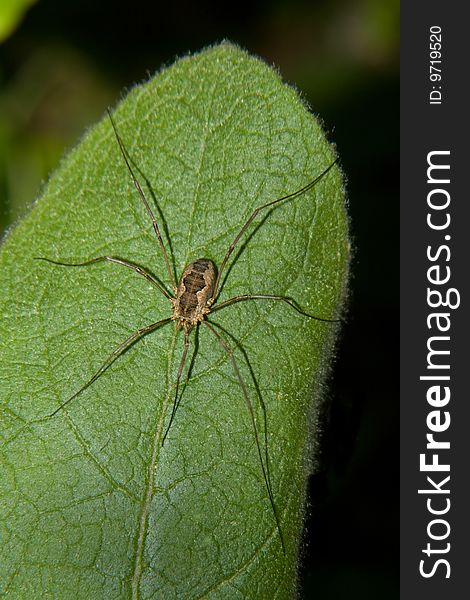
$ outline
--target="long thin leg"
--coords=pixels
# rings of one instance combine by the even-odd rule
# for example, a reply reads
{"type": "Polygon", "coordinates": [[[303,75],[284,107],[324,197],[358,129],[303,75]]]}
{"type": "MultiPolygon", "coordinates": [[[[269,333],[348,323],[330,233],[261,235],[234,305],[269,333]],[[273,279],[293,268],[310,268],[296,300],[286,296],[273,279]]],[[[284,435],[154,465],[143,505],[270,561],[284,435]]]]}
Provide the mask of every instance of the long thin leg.
{"type": "Polygon", "coordinates": [[[268,448],[268,423],[266,407],[252,366],[248,354],[244,348],[235,337],[235,336],[228,331],[218,323],[211,322],[212,325],[216,326],[219,331],[232,340],[236,347],[240,352],[242,354],[251,376],[258,399],[263,415],[264,437],[264,452],[267,477],[272,490],[272,485],[270,471],[270,464],[268,448]]]}
{"type": "Polygon", "coordinates": [[[284,554],[285,548],[284,540],[276,507],[268,473],[268,468],[264,463],[259,437],[257,429],[253,406],[251,401],[244,381],[241,375],[240,369],[231,349],[229,347],[222,336],[208,320],[202,321],[210,330],[216,338],[218,342],[225,351],[231,362],[236,375],[242,389],[245,400],[251,419],[258,453],[264,480],[275,520],[281,543],[284,554]]]}
{"type": "Polygon", "coordinates": [[[199,345],[198,336],[199,338],[199,324],[195,327],[194,344],[194,348],[185,378],[185,382],[182,388],[177,401],[176,408],[176,412],[180,406],[184,392],[190,380],[192,371],[194,366],[196,356],[197,356],[199,345]]]}
{"type": "Polygon", "coordinates": [[[240,295],[227,300],[214,306],[210,311],[213,312],[220,309],[235,303],[248,300],[266,299],[269,300],[279,300],[285,302],[299,313],[310,318],[320,321],[329,323],[340,322],[342,319],[330,319],[318,317],[303,311],[294,300],[288,297],[276,295],[252,294],[245,295],[240,295]]]}
{"type": "Polygon", "coordinates": [[[155,232],[162,250],[170,279],[176,289],[177,285],[174,273],[170,265],[169,259],[160,231],[157,221],[148,201],[147,200],[143,190],[133,170],[127,157],[123,143],[120,137],[110,111],[107,108],[107,112],[110,120],[122,155],[132,178],[134,184],[139,194],[152,221],[153,228],[155,232]]]}
{"type": "Polygon", "coordinates": [[[40,260],[61,266],[72,267],[76,267],[87,266],[102,261],[107,261],[125,266],[131,269],[143,277],[162,292],[170,300],[172,297],[158,281],[149,273],[141,267],[130,262],[111,256],[100,256],[84,262],[78,263],[69,263],[57,261],[42,257],[35,257],[35,260],[40,260]]]}
{"type": "Polygon", "coordinates": [[[222,262],[218,273],[214,290],[213,298],[216,299],[218,293],[223,271],[229,258],[237,244],[249,226],[261,210],[273,206],[282,201],[286,200],[293,199],[305,193],[309,190],[332,169],[339,159],[337,159],[332,163],[318,176],[305,186],[295,192],[282,197],[259,206],[255,209],[249,218],[242,227],[230,246],[222,262]]]}
{"type": "Polygon", "coordinates": [[[52,413],[48,416],[52,417],[74,399],[83,391],[95,382],[112,363],[129,347],[140,338],[153,331],[159,327],[171,321],[171,318],[167,318],[151,324],[137,330],[116,348],[113,351],[103,363],[101,366],[83,386],[74,394],[64,402],[52,413]]]}
{"type": "Polygon", "coordinates": [[[183,370],[185,365],[189,343],[189,333],[185,328],[184,333],[184,346],[182,355],[179,367],[177,376],[175,393],[171,417],[164,435],[162,439],[162,446],[163,446],[169,431],[175,415],[177,409],[179,405],[179,401],[178,397],[180,382],[183,370]]]}

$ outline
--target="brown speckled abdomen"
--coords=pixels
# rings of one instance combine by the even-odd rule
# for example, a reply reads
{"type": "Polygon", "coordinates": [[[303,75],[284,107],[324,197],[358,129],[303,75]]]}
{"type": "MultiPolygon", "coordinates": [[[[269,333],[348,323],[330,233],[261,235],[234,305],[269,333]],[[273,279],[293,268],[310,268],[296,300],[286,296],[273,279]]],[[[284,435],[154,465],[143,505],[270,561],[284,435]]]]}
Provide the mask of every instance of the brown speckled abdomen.
{"type": "Polygon", "coordinates": [[[215,281],[216,275],[214,263],[208,259],[201,258],[190,263],[184,270],[181,276],[178,286],[175,300],[173,302],[174,307],[173,320],[179,321],[180,325],[184,326],[186,329],[190,329],[199,322],[203,320],[204,315],[208,313],[209,303],[214,292],[215,281]]]}

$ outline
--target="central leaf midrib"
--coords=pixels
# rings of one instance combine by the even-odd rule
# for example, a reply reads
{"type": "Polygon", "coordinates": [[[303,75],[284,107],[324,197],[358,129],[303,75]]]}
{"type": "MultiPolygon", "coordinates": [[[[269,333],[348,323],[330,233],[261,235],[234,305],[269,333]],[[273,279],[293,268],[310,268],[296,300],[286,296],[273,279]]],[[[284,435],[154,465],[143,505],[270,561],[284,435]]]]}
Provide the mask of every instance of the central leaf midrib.
{"type": "Polygon", "coordinates": [[[176,329],[169,347],[166,375],[166,391],[159,418],[152,437],[151,450],[147,468],[148,475],[143,495],[139,520],[139,525],[134,558],[132,582],[132,600],[139,600],[140,583],[143,572],[143,556],[145,548],[147,529],[151,503],[154,495],[154,484],[156,477],[156,472],[160,450],[162,446],[161,441],[164,421],[166,413],[166,409],[169,405],[173,386],[172,383],[172,370],[176,345],[177,335],[176,329]]]}
{"type": "Polygon", "coordinates": [[[211,132],[210,130],[209,123],[211,111],[215,88],[215,84],[211,90],[211,100],[208,108],[206,121],[203,125],[202,138],[200,145],[199,159],[198,164],[195,170],[196,176],[196,183],[193,194],[193,198],[188,225],[187,241],[185,246],[186,250],[185,261],[185,267],[189,261],[189,254],[192,250],[192,239],[194,222],[198,204],[199,192],[201,184],[201,171],[206,151],[208,138],[211,132]]]}

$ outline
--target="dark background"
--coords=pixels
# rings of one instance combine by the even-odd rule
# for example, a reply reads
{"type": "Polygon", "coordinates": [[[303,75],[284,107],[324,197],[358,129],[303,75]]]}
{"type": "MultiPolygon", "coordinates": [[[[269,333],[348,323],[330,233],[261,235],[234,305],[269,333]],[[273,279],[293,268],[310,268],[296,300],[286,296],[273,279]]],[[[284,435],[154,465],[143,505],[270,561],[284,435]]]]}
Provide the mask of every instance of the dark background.
{"type": "Polygon", "coordinates": [[[330,140],[336,144],[346,176],[354,253],[348,319],[344,327],[324,415],[324,429],[320,470],[310,480],[310,503],[303,549],[301,577],[303,598],[338,598],[385,599],[398,597],[398,296],[398,183],[399,104],[398,73],[399,6],[397,0],[278,1],[223,3],[180,1],[162,3],[138,0],[122,6],[115,0],[83,0],[73,3],[60,0],[41,0],[32,6],[0,45],[0,232],[27,210],[50,170],[56,166],[65,149],[129,87],[182,55],[227,38],[278,66],[285,80],[295,85],[322,119],[330,140]]]}

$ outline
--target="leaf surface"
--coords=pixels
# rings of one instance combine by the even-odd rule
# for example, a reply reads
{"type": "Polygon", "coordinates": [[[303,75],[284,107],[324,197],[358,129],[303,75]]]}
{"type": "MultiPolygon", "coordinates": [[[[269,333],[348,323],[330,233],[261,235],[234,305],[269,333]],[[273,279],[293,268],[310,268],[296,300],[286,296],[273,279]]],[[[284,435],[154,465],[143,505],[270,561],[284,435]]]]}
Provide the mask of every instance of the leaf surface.
{"type": "MultiPolygon", "coordinates": [[[[307,478],[318,433],[316,420],[337,326],[304,317],[280,301],[246,301],[215,312],[208,317],[223,328],[224,338],[233,350],[254,407],[261,442],[267,441],[272,488],[286,546],[284,554],[262,474],[249,412],[232,364],[209,330],[201,326],[190,378],[164,446],[161,442],[171,411],[184,336],[170,323],[139,341],[115,361],[100,378],[52,418],[47,416],[84,384],[114,348],[138,328],[171,315],[169,299],[131,270],[107,262],[81,268],[68,268],[33,260],[36,256],[75,263],[106,254],[129,260],[150,271],[173,291],[152,226],[126,168],[108,117],[104,117],[63,161],[29,215],[10,233],[1,250],[1,515],[0,586],[14,598],[291,598],[294,593],[307,478]],[[266,434],[260,396],[265,406],[266,434]]],[[[204,256],[219,265],[228,247],[255,207],[301,188],[331,164],[335,156],[319,126],[295,93],[268,66],[228,43],[181,60],[143,85],[133,88],[113,116],[136,173],[156,213],[177,275],[191,261],[204,256]]],[[[345,293],[349,255],[342,178],[336,165],[310,192],[259,215],[230,259],[219,301],[247,293],[288,295],[317,317],[338,317],[345,293]]],[[[193,355],[197,333],[192,331],[190,351],[193,355]]]]}

